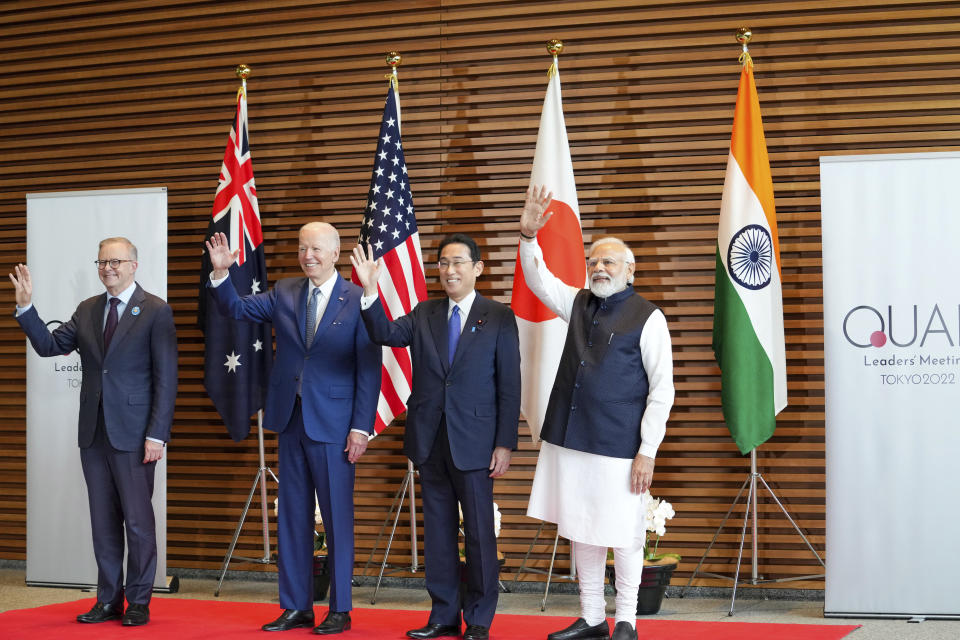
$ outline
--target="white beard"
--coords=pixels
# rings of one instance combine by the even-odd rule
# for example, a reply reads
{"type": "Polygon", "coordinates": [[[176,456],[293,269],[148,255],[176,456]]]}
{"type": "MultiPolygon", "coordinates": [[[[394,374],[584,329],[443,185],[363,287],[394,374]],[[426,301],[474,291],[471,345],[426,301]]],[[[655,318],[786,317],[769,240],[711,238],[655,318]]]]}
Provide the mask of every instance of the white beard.
{"type": "Polygon", "coordinates": [[[621,277],[614,279],[609,277],[605,280],[591,278],[590,287],[591,292],[596,296],[602,298],[607,298],[616,293],[626,288],[627,284],[625,278],[621,277]]]}

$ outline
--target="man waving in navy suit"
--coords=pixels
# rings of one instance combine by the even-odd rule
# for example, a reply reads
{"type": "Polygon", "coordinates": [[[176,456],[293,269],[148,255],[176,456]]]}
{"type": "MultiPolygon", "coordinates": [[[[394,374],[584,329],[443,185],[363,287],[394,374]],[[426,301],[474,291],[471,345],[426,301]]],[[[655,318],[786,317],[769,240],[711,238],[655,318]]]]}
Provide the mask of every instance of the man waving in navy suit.
{"type": "Polygon", "coordinates": [[[115,237],[101,241],[96,262],[98,274],[107,292],[82,301],[70,320],[50,332],[32,304],[32,284],[29,269],[21,263],[10,276],[16,290],[17,320],[37,353],[43,357],[79,352],[82,366],[78,436],[83,474],[87,486],[94,552],[98,569],[97,602],[90,611],[76,617],[80,623],[98,623],[121,618],[126,627],[147,624],[157,559],[154,511],[151,503],[155,467],[170,436],[177,387],[177,347],[172,308],[161,299],[144,291],[134,280],[138,262],[137,249],[127,238],[115,237]],[[125,537],[127,552],[126,582],[123,567],[125,537]],[[124,612],[124,596],[129,605],[124,612]]]}
{"type": "Polygon", "coordinates": [[[372,249],[355,248],[351,260],[364,287],[362,318],[374,342],[395,347],[410,346],[413,372],[404,439],[404,453],[419,467],[423,490],[426,586],[433,602],[427,626],[406,632],[408,637],[421,639],[460,635],[461,615],[467,625],[463,640],[486,640],[498,601],[499,573],[493,511],[493,479],[506,473],[517,441],[520,398],[520,364],[517,323],[510,308],[476,294],[474,285],[484,266],[475,240],[458,232],[443,239],[439,247],[439,276],[447,298],[424,301],[404,316],[389,322],[377,294],[380,263],[373,260],[372,249]],[[458,544],[458,501],[462,507],[467,575],[467,588],[461,602],[458,544]]]}
{"type": "Polygon", "coordinates": [[[351,628],[352,592],[351,586],[354,558],[354,464],[365,451],[373,427],[379,394],[381,349],[370,341],[360,317],[360,288],[341,279],[335,268],[339,253],[339,236],[333,225],[313,221],[300,228],[298,258],[305,277],[282,279],[269,292],[239,297],[228,276],[235,258],[223,233],[216,234],[206,243],[213,269],[210,286],[215,300],[224,315],[253,322],[272,322],[276,338],[276,353],[264,412],[263,427],[279,432],[278,564],[280,605],[285,609],[279,618],[262,626],[265,631],[281,631],[314,625],[312,580],[315,495],[325,527],[331,578],[329,609],[324,621],[313,629],[316,634],[336,634],[351,628]]]}

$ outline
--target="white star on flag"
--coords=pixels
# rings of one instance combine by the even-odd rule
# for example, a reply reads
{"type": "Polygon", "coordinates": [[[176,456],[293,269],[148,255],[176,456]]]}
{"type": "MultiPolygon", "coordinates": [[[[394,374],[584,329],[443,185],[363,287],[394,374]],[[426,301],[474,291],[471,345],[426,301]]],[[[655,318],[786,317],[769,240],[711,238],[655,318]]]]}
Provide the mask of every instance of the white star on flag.
{"type": "Polygon", "coordinates": [[[261,351],[262,349],[262,345],[263,345],[262,341],[258,339],[253,343],[253,347],[255,351],[261,351]]]}
{"type": "Polygon", "coordinates": [[[235,373],[237,367],[241,366],[240,361],[240,356],[232,351],[230,355],[227,356],[227,359],[224,365],[227,369],[228,372],[235,373]]]}

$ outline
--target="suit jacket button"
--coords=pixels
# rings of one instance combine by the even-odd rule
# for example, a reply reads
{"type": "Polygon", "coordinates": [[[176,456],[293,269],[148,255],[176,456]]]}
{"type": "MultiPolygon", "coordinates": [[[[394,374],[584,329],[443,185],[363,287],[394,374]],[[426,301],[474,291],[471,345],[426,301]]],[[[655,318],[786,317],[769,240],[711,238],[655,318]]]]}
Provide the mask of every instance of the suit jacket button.
{"type": "Polygon", "coordinates": [[[104,374],[107,374],[108,372],[107,368],[106,370],[105,368],[103,371],[104,374]]]}
{"type": "Polygon", "coordinates": [[[452,385],[452,382],[450,381],[445,381],[445,386],[447,386],[448,387],[452,385]]]}
{"type": "Polygon", "coordinates": [[[571,411],[575,411],[577,408],[576,404],[571,406],[571,411]]]}

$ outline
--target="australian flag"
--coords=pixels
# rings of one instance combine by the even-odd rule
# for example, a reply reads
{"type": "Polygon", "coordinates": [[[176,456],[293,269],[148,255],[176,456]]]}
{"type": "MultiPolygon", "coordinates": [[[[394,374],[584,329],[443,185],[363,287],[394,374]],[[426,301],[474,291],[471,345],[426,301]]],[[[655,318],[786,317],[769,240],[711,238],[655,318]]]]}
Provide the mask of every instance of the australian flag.
{"type": "MultiPolygon", "coordinates": [[[[272,361],[273,351],[270,325],[233,320],[222,315],[211,298],[207,287],[212,269],[208,255],[204,246],[199,289],[199,324],[205,335],[204,385],[231,436],[238,443],[249,435],[252,415],[263,407],[272,361]]],[[[263,239],[249,145],[246,96],[242,88],[238,93],[236,116],[232,124],[220,174],[207,239],[217,232],[226,234],[231,251],[239,251],[236,263],[230,270],[230,277],[240,296],[267,291],[267,281],[263,239]]]]}

